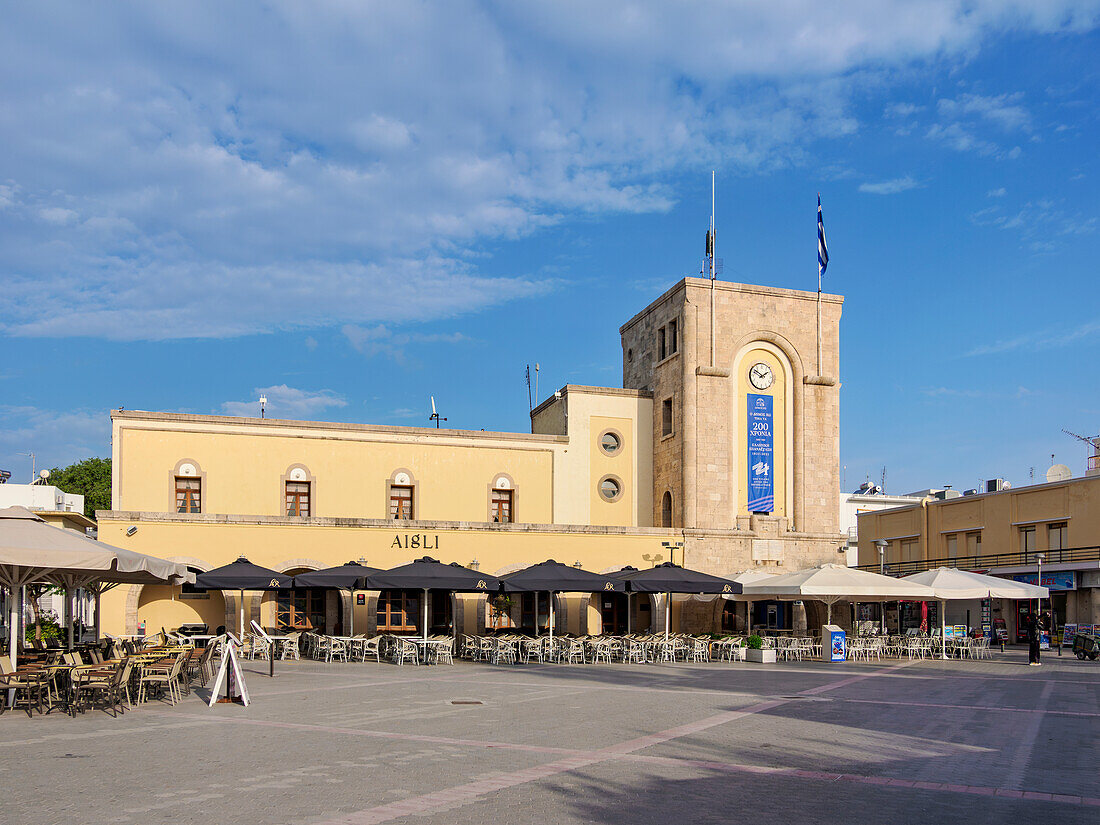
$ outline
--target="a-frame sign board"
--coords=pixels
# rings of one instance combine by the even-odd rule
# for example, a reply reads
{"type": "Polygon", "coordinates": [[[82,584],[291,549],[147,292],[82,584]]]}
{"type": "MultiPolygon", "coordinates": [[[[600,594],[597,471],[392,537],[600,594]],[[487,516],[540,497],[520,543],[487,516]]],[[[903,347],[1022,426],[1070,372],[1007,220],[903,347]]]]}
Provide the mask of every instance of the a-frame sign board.
{"type": "Polygon", "coordinates": [[[213,684],[208,705],[211,706],[216,703],[231,703],[235,702],[246,706],[250,705],[250,699],[240,666],[237,651],[240,643],[232,633],[227,633],[222,642],[220,663],[213,684]],[[226,688],[225,695],[219,698],[219,692],[224,682],[226,688]]]}

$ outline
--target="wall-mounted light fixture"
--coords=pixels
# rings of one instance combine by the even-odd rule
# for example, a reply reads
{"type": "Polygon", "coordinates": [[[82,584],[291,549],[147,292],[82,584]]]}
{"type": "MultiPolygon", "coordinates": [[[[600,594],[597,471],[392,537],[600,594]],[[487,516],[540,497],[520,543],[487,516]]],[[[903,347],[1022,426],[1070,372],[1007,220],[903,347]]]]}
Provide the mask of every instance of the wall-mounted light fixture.
{"type": "Polygon", "coordinates": [[[138,530],[137,526],[130,526],[126,531],[126,536],[131,537],[136,534],[138,530]]]}

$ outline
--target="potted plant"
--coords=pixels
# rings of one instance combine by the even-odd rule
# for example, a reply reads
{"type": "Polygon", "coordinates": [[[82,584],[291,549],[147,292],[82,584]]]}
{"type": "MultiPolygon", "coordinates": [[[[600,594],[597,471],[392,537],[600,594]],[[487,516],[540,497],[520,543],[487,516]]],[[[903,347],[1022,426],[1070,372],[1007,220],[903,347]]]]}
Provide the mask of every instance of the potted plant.
{"type": "Polygon", "coordinates": [[[763,648],[763,639],[758,635],[753,634],[747,638],[746,643],[745,660],[750,662],[765,663],[774,663],[777,661],[775,648],[763,648]]]}

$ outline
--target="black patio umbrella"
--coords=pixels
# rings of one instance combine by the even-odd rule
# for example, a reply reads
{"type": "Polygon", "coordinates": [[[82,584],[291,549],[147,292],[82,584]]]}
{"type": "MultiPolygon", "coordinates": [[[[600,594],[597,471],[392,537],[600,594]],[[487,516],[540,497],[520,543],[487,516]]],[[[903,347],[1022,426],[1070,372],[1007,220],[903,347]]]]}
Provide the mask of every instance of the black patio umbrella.
{"type": "Polygon", "coordinates": [[[665,637],[669,635],[669,621],[671,594],[734,594],[743,592],[740,583],[685,568],[669,561],[648,569],[640,570],[632,568],[625,568],[614,575],[626,583],[629,591],[637,593],[665,593],[669,601],[665,609],[665,637]]]}
{"type": "MultiPolygon", "coordinates": [[[[358,581],[365,577],[382,571],[376,568],[369,567],[355,561],[350,561],[340,566],[302,573],[294,576],[294,586],[299,587],[309,587],[330,588],[353,591],[358,581]]],[[[351,622],[349,628],[349,635],[353,635],[354,608],[351,614],[351,622]]]]}
{"type": "Polygon", "coordinates": [[[423,637],[427,640],[427,595],[429,590],[441,590],[451,592],[475,592],[494,593],[499,590],[499,580],[495,577],[471,570],[457,563],[446,564],[426,556],[408,564],[362,577],[356,584],[356,588],[377,590],[390,589],[419,589],[424,591],[423,618],[423,637]]]}
{"type": "Polygon", "coordinates": [[[500,577],[501,589],[505,592],[548,592],[550,596],[549,603],[549,635],[552,640],[554,626],[553,593],[558,592],[626,592],[625,582],[608,575],[595,574],[588,571],[551,560],[545,561],[500,577]]]}
{"type": "MultiPolygon", "coordinates": [[[[219,568],[196,575],[195,585],[202,588],[228,590],[236,589],[240,591],[240,630],[243,639],[244,627],[244,618],[243,595],[245,590],[270,590],[287,589],[293,587],[293,577],[253,564],[242,556],[232,563],[219,568]]],[[[274,674],[274,649],[270,653],[272,677],[274,674]]]]}

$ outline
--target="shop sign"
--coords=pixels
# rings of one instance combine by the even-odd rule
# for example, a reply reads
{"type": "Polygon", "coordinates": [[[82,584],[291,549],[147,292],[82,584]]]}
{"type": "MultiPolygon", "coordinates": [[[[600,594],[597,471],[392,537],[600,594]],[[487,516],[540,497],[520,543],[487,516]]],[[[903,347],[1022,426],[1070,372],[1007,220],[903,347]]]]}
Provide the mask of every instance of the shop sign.
{"type": "MultiPolygon", "coordinates": [[[[1041,585],[1053,591],[1059,591],[1076,590],[1076,571],[1043,571],[1041,585]]],[[[1037,583],[1038,573],[1033,573],[1013,575],[1012,580],[1033,585],[1037,583]]]]}
{"type": "Polygon", "coordinates": [[[397,534],[391,544],[391,548],[408,549],[416,549],[431,550],[439,548],[439,540],[438,535],[418,534],[397,534]]]}

